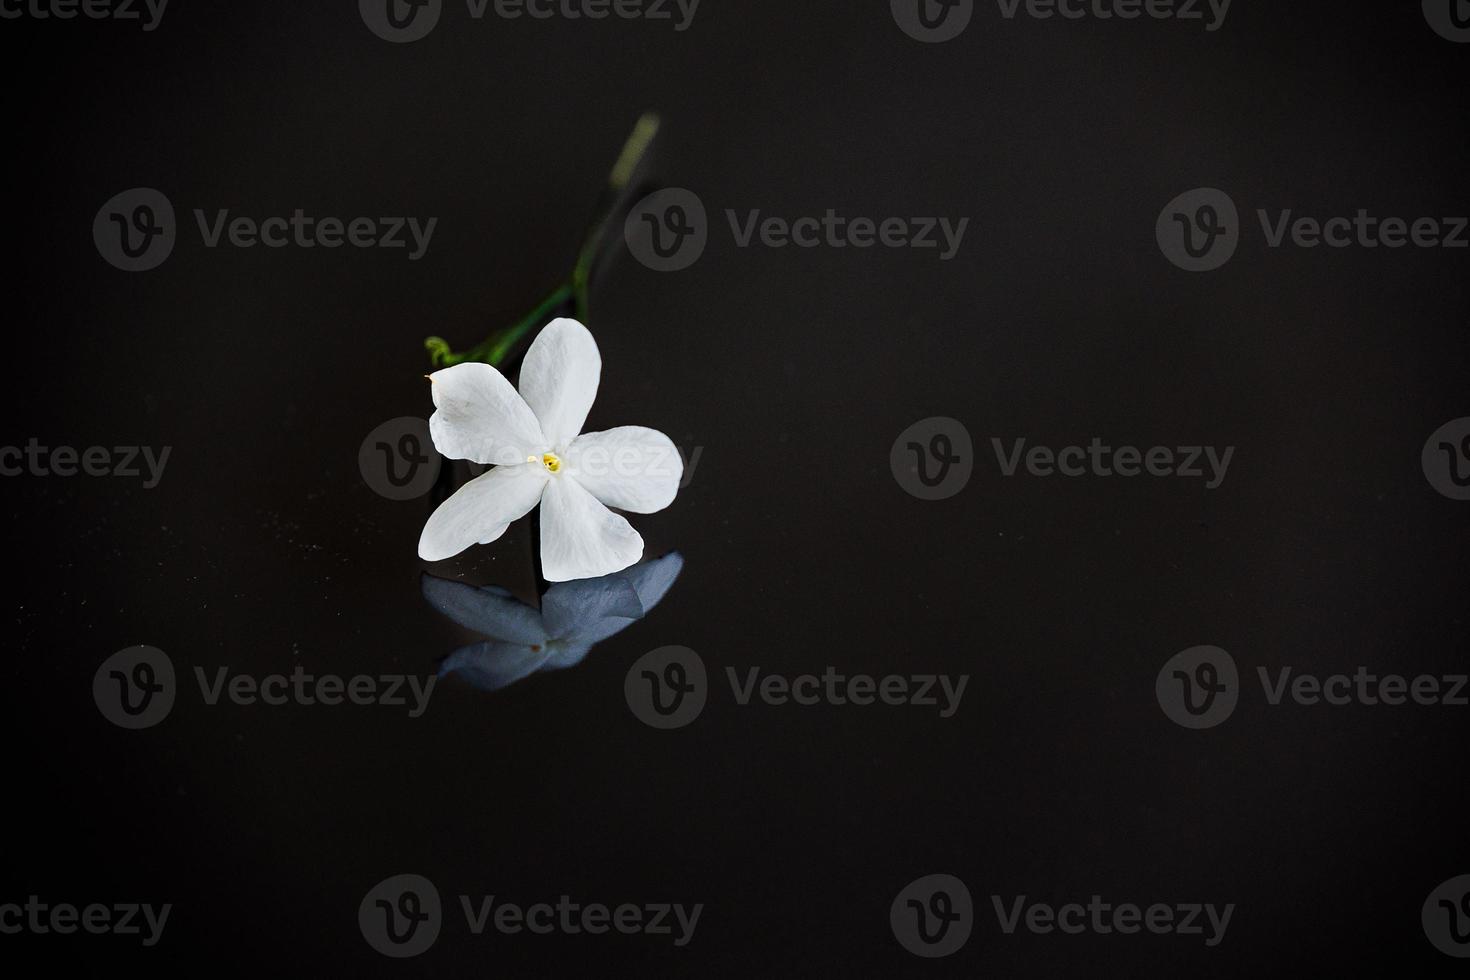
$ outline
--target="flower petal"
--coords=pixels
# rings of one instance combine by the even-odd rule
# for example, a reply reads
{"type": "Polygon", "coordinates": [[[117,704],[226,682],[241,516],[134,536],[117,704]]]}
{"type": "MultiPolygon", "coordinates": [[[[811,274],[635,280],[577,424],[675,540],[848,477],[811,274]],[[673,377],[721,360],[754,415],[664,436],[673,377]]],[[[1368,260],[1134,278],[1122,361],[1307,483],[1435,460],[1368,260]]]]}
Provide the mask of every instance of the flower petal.
{"type": "Polygon", "coordinates": [[[619,572],[599,578],[559,583],[548,589],[542,601],[542,627],[560,644],[578,644],[590,646],[612,637],[643,617],[659,603],[678,577],[683,566],[683,556],[675,552],[658,559],[636,564],[619,572]]]}
{"type": "Polygon", "coordinates": [[[521,601],[505,590],[495,587],[477,587],[468,583],[448,580],[425,574],[421,577],[421,591],[426,600],[438,611],[460,625],[495,640],[528,646],[535,644],[545,645],[548,637],[543,625],[541,612],[521,601]]]}
{"type": "Polygon", "coordinates": [[[592,648],[592,643],[570,643],[562,641],[554,641],[551,645],[552,654],[541,667],[541,671],[548,672],[568,669],[578,665],[583,661],[592,648]]]}
{"type": "Polygon", "coordinates": [[[656,430],[637,426],[624,426],[600,432],[581,435],[567,448],[566,459],[569,473],[600,501],[608,506],[635,513],[653,513],[666,507],[675,499],[683,472],[683,462],[678,450],[666,435],[656,430]]]}
{"type": "Polygon", "coordinates": [[[451,654],[440,663],[437,674],[441,677],[457,673],[477,689],[487,692],[500,690],[529,676],[545,666],[552,652],[548,644],[529,646],[498,642],[487,642],[464,647],[451,654]]]}
{"type": "Polygon", "coordinates": [[[580,433],[596,396],[600,378],[601,358],[595,340],[585,326],[573,319],[562,318],[551,321],[538,335],[525,355],[519,379],[520,394],[535,414],[548,443],[554,449],[564,448],[580,433]]]}
{"type": "Polygon", "coordinates": [[[542,601],[541,613],[543,626],[549,635],[559,640],[575,639],[593,644],[614,634],[642,616],[644,611],[636,590],[618,574],[558,583],[548,589],[542,601]]]}
{"type": "Polygon", "coordinates": [[[431,391],[436,410],[430,419],[430,430],[436,449],[447,458],[469,460],[483,464],[522,464],[528,455],[544,452],[549,445],[532,410],[500,372],[488,364],[468,361],[430,375],[431,391]]]}
{"type": "Polygon", "coordinates": [[[683,556],[678,552],[671,552],[663,557],[636,565],[620,574],[635,590],[646,614],[658,605],[681,574],[684,564],[683,556]]]}
{"type": "Polygon", "coordinates": [[[596,577],[621,570],[638,561],[643,551],[643,540],[623,517],[609,510],[572,478],[562,474],[548,481],[544,495],[541,522],[541,539],[543,576],[549,583],[596,577]]]}
{"type": "Polygon", "coordinates": [[[540,464],[522,464],[512,466],[498,466],[468,482],[441,504],[430,517],[422,533],[418,548],[420,558],[430,561],[444,560],[460,553],[475,543],[488,543],[503,533],[510,523],[529,512],[541,499],[549,474],[540,464]]]}

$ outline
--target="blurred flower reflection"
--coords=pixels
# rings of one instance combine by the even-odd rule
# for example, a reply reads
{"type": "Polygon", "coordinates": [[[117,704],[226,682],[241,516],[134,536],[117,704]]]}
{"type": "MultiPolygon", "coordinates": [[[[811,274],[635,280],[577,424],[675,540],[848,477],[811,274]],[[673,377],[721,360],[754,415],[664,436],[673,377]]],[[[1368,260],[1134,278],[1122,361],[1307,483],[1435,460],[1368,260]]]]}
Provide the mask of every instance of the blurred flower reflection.
{"type": "Polygon", "coordinates": [[[683,569],[683,557],[676,552],[602,577],[555,583],[545,593],[539,610],[497,586],[480,587],[424,575],[420,583],[424,596],[435,609],[465,628],[488,637],[486,641],[460,648],[440,662],[439,676],[456,674],[480,690],[497,691],[540,671],[565,669],[579,664],[592,647],[642,618],[662,600],[683,569]]]}

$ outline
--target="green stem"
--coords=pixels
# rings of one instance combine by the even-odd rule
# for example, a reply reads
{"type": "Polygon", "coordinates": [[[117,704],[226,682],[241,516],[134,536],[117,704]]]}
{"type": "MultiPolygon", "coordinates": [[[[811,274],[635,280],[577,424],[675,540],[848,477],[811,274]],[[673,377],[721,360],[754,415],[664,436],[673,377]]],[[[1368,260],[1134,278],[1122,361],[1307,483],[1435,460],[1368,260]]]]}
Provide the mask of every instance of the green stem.
{"type": "MultiPolygon", "coordinates": [[[[555,311],[572,300],[576,317],[585,323],[589,314],[589,298],[592,267],[613,214],[609,213],[600,219],[585,238],[570,276],[533,310],[514,324],[493,333],[479,344],[466,351],[456,353],[442,337],[432,336],[425,339],[424,345],[434,368],[439,369],[470,361],[487,363],[498,367],[528,332],[544,324],[555,311]]],[[[638,121],[623,147],[608,177],[607,192],[613,204],[628,185],[659,129],[661,119],[654,113],[645,113],[638,121]]]]}
{"type": "MultiPolygon", "coordinates": [[[[609,199],[615,202],[628,185],[661,126],[661,119],[655,113],[645,113],[640,118],[626,141],[608,177],[607,190],[609,199]]],[[[612,215],[604,216],[585,239],[571,277],[576,309],[579,317],[585,321],[589,307],[589,291],[592,266],[612,215]]]]}
{"type": "Polygon", "coordinates": [[[517,323],[496,332],[476,346],[462,353],[452,352],[447,342],[438,336],[426,338],[425,346],[435,367],[442,368],[469,361],[483,362],[497,367],[521,339],[531,330],[545,323],[552,313],[567,302],[571,295],[571,286],[564,283],[517,323]]]}

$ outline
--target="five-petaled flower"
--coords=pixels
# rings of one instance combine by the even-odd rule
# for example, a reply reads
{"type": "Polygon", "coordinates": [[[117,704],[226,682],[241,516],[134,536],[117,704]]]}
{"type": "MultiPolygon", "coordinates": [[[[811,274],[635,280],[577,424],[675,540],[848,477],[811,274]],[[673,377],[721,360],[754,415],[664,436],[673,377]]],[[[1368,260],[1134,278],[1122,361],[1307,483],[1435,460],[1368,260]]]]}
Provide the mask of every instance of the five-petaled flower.
{"type": "Polygon", "coordinates": [[[601,356],[587,327],[572,319],[556,319],[540,332],[524,357],[518,393],[497,369],[485,363],[463,363],[430,375],[435,411],[429,422],[435,448],[445,457],[495,465],[464,485],[432,513],[419,542],[419,557],[433,562],[453,557],[476,543],[487,544],[499,538],[513,522],[541,504],[541,553],[544,579],[554,582],[608,575],[639,561],[645,548],[638,532],[609,506],[633,513],[652,513],[667,507],[676,496],[683,470],[682,459],[670,439],[656,430],[634,426],[580,434],[599,387],[601,356]]]}

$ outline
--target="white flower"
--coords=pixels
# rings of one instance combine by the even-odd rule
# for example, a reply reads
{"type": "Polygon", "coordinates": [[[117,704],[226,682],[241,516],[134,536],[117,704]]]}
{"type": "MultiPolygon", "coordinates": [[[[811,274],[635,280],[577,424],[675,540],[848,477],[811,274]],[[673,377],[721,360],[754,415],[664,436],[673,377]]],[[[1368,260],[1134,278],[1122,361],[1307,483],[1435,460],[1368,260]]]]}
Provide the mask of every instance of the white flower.
{"type": "Polygon", "coordinates": [[[540,332],[524,357],[519,394],[496,368],[482,363],[462,363],[430,376],[435,411],[429,422],[435,447],[446,457],[496,466],[464,485],[431,514],[419,541],[419,557],[433,562],[453,557],[476,543],[487,544],[499,538],[513,522],[541,503],[541,550],[544,579],[554,582],[596,577],[620,571],[641,559],[644,543],[629,522],[607,508],[650,514],[668,506],[676,495],[684,466],[670,438],[654,429],[630,426],[582,435],[581,430],[598,390],[601,356],[589,330],[573,319],[555,319],[540,332]]]}

